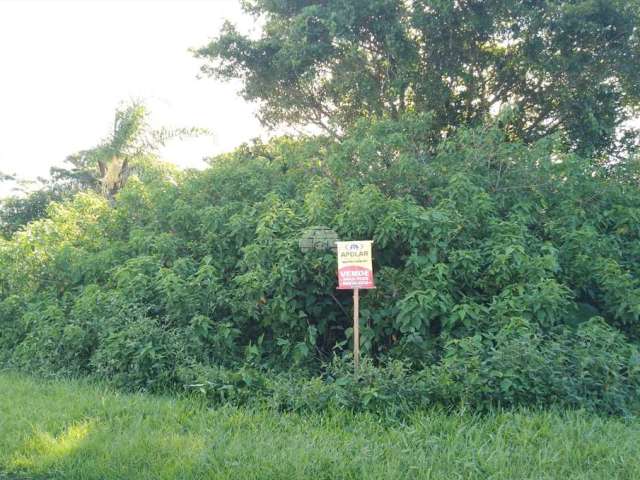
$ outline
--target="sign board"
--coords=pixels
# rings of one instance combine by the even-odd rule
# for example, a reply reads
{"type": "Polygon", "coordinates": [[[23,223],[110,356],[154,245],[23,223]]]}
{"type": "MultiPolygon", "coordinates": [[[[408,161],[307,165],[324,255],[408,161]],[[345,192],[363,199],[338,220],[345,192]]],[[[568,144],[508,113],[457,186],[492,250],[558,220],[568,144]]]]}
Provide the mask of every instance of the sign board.
{"type": "Polygon", "coordinates": [[[373,279],[372,256],[372,241],[342,241],[337,242],[338,268],[338,289],[371,289],[375,288],[373,279]]]}

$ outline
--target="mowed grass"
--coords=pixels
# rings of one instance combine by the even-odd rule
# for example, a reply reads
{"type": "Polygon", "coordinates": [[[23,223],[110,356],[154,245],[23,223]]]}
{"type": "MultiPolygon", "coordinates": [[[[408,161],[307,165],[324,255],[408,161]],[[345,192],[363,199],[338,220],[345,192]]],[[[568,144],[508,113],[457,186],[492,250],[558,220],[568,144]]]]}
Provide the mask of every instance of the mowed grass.
{"type": "Polygon", "coordinates": [[[505,412],[482,416],[462,413],[422,412],[400,424],[374,416],[337,412],[307,416],[228,407],[209,410],[195,400],[119,394],[102,387],[68,381],[44,381],[4,372],[0,376],[0,478],[63,479],[397,479],[640,479],[640,422],[635,419],[602,418],[578,412],[505,412]]]}

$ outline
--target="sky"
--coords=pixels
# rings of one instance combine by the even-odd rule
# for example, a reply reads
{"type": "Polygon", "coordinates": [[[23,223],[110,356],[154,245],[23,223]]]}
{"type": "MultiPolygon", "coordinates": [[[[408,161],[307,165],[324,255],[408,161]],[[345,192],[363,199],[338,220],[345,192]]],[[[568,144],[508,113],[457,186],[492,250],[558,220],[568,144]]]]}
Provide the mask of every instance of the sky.
{"type": "MultiPolygon", "coordinates": [[[[217,34],[225,19],[230,20],[246,31],[256,30],[253,19],[242,13],[238,0],[0,0],[0,172],[14,173],[23,178],[46,176],[51,166],[60,165],[69,154],[94,146],[110,132],[115,110],[123,102],[133,99],[144,99],[150,110],[154,127],[203,127],[214,133],[212,137],[171,142],[161,153],[162,157],[183,167],[204,167],[202,158],[226,151],[264,133],[255,117],[256,106],[246,102],[237,94],[241,85],[222,83],[207,77],[199,79],[201,60],[195,59],[188,49],[204,45],[217,34]]],[[[0,196],[8,193],[6,185],[0,196]]]]}
{"type": "MultiPolygon", "coordinates": [[[[151,111],[153,124],[157,127],[203,127],[214,133],[211,137],[172,142],[161,153],[162,157],[183,167],[204,167],[203,158],[229,150],[253,138],[266,135],[255,117],[256,106],[245,102],[238,95],[240,83],[225,84],[209,78],[198,78],[202,61],[194,58],[189,49],[204,45],[217,34],[225,19],[231,20],[243,31],[257,31],[252,18],[242,12],[238,0],[0,0],[0,172],[17,174],[21,179],[46,176],[51,166],[60,165],[69,154],[97,145],[111,130],[115,110],[121,103],[133,99],[144,99],[151,111]]],[[[0,184],[0,198],[9,193],[9,184],[0,184]]]]}

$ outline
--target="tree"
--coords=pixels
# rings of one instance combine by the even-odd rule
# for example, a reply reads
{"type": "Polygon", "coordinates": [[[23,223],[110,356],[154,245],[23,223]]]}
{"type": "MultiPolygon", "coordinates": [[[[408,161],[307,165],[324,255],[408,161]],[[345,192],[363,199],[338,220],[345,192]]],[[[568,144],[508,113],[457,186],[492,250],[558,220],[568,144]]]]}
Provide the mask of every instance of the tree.
{"type": "Polygon", "coordinates": [[[25,196],[15,196],[4,199],[0,202],[0,235],[9,238],[22,227],[35,220],[42,218],[46,215],[48,205],[52,202],[64,199],[60,191],[44,188],[30,193],[25,196]]]}
{"type": "Polygon", "coordinates": [[[100,190],[108,198],[112,200],[117,192],[121,189],[130,174],[130,164],[133,159],[139,156],[156,151],[159,143],[154,141],[156,135],[148,128],[148,112],[143,103],[135,102],[116,110],[112,132],[100,143],[91,149],[83,150],[66,158],[66,162],[71,164],[71,169],[52,168],[52,177],[76,183],[82,187],[100,190]]]}
{"type": "MultiPolygon", "coordinates": [[[[113,202],[116,193],[124,184],[130,173],[130,161],[152,149],[156,144],[150,142],[146,120],[148,114],[144,104],[135,102],[116,111],[113,132],[97,146],[67,157],[66,161],[72,168],[51,167],[49,179],[38,179],[40,184],[38,188],[31,186],[23,191],[23,195],[6,198],[0,205],[0,234],[8,238],[27,224],[46,216],[49,205],[69,198],[80,191],[91,190],[100,191],[113,202]]],[[[5,175],[6,179],[13,178],[5,175]]]]}
{"type": "Polygon", "coordinates": [[[209,133],[203,128],[152,129],[149,123],[149,112],[143,102],[135,101],[116,110],[112,132],[96,146],[69,156],[65,161],[71,165],[70,169],[52,168],[51,175],[54,180],[69,182],[81,189],[93,189],[101,191],[112,203],[116,194],[124,185],[136,166],[136,161],[148,157],[155,157],[168,140],[178,137],[195,136],[209,133]]]}
{"type": "Polygon", "coordinates": [[[59,202],[69,198],[79,191],[84,189],[81,185],[62,176],[53,175],[49,178],[38,178],[34,180],[21,179],[14,175],[0,175],[0,181],[10,181],[14,182],[12,195],[0,200],[0,235],[9,238],[27,224],[46,216],[48,207],[52,202],[59,202]]]}
{"type": "MultiPolygon", "coordinates": [[[[207,134],[206,130],[197,128],[159,129],[151,128],[148,121],[149,111],[142,102],[136,101],[116,109],[112,132],[96,146],[66,157],[67,168],[51,167],[49,178],[40,178],[36,181],[23,185],[22,195],[6,198],[0,204],[0,235],[9,238],[17,231],[26,225],[45,216],[50,203],[63,201],[70,198],[79,192],[91,190],[102,194],[113,204],[116,195],[122,188],[131,174],[142,172],[153,164],[161,147],[171,138],[207,134]]],[[[16,179],[12,176],[0,173],[0,181],[16,179]]]]}
{"type": "Polygon", "coordinates": [[[203,71],[222,80],[242,79],[244,99],[260,102],[260,117],[265,125],[292,124],[314,124],[334,134],[342,131],[364,116],[396,118],[406,112],[431,112],[437,129],[445,136],[460,125],[475,125],[507,104],[519,111],[512,125],[513,135],[530,142],[557,131],[563,134],[569,148],[584,152],[611,151],[624,135],[619,128],[640,105],[640,33],[640,2],[634,0],[249,0],[243,2],[245,11],[264,20],[264,28],[258,39],[242,34],[228,22],[215,40],[195,52],[204,62],[203,71]]]}

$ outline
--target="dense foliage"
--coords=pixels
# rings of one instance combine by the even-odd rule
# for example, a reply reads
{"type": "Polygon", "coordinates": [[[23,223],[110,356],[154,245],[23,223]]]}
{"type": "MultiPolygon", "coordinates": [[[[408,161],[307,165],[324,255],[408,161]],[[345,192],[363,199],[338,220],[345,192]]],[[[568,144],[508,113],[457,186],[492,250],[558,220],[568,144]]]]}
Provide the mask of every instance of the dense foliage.
{"type": "Polygon", "coordinates": [[[191,388],[216,401],[244,402],[265,396],[285,409],[317,409],[332,405],[369,410],[391,409],[399,412],[434,403],[477,406],[560,403],[617,413],[635,410],[640,395],[640,238],[640,169],[636,161],[613,164],[566,153],[553,137],[530,144],[514,142],[499,124],[459,130],[450,140],[428,145],[434,126],[431,116],[410,114],[395,121],[360,121],[340,143],[324,138],[276,139],[267,144],[252,144],[212,160],[209,170],[178,172],[152,160],[137,160],[135,172],[111,202],[96,192],[79,193],[69,201],[50,205],[47,216],[0,242],[0,362],[47,374],[92,375],[131,389],[191,388]],[[366,360],[361,372],[353,375],[348,358],[351,334],[350,293],[336,291],[336,260],[333,251],[300,251],[299,240],[312,226],[329,226],[342,239],[373,239],[377,288],[361,297],[362,347],[366,360]]]}
{"type": "Polygon", "coordinates": [[[528,143],[552,133],[561,133],[567,146],[583,153],[620,149],[620,126],[640,104],[640,88],[637,80],[640,69],[640,3],[636,0],[246,0],[245,9],[265,25],[259,34],[245,34],[228,23],[216,39],[197,52],[207,62],[202,69],[220,79],[242,79],[244,98],[260,103],[261,119],[267,124],[314,124],[336,133],[365,117],[397,118],[406,112],[431,112],[439,134],[450,134],[458,125],[476,125],[502,105],[518,106],[520,114],[512,119],[511,134],[528,143]]]}

